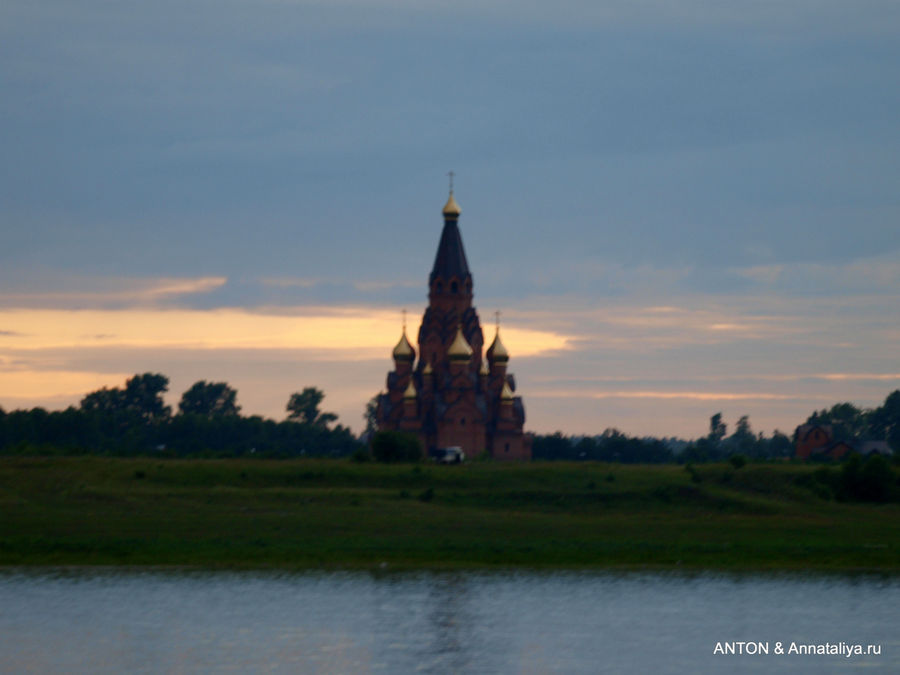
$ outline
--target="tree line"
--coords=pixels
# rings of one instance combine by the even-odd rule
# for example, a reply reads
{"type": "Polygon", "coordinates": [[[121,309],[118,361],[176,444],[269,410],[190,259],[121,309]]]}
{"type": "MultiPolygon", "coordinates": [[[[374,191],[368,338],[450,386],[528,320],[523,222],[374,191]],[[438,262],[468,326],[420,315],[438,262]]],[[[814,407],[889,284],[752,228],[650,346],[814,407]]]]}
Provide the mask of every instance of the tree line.
{"type": "MultiPolygon", "coordinates": [[[[552,434],[536,435],[533,439],[532,452],[534,459],[551,460],[586,460],[629,463],[702,462],[715,462],[738,458],[757,460],[786,459],[795,455],[795,432],[789,434],[776,430],[770,436],[752,431],[749,415],[739,418],[732,433],[728,435],[728,427],[721,412],[711,415],[708,435],[691,441],[672,438],[666,439],[630,437],[613,427],[596,436],[568,436],[559,431],[552,434]]],[[[887,396],[882,405],[871,409],[860,408],[851,403],[843,402],[810,414],[805,423],[831,426],[833,440],[853,443],[861,441],[886,440],[896,455],[900,455],[900,390],[896,390],[887,396]]]]}
{"type": "MultiPolygon", "coordinates": [[[[6,412],[0,407],[0,454],[59,454],[92,453],[119,455],[152,454],[175,456],[252,456],[271,457],[324,456],[339,457],[365,452],[365,446],[348,428],[338,424],[336,414],[320,410],[325,393],[313,386],[291,394],[286,405],[286,419],[281,422],[257,416],[241,416],[236,391],[226,383],[199,381],[183,393],[175,414],[162,397],[168,390],[169,378],[159,373],[144,373],[130,377],[122,388],[103,388],[85,395],[79,406],[50,412],[42,408],[6,412]]],[[[532,453],[535,460],[597,461],[629,463],[704,462],[739,458],[761,460],[793,457],[796,438],[777,430],[770,436],[753,432],[748,415],[740,417],[730,435],[720,412],[711,416],[708,435],[694,440],[631,437],[612,427],[594,436],[568,436],[559,431],[532,437],[532,453]]],[[[886,440],[900,456],[900,389],[889,394],[882,405],[868,410],[845,402],[812,413],[805,423],[831,426],[834,441],[886,440]]],[[[368,422],[364,438],[373,439],[375,398],[367,404],[363,417],[368,422]]],[[[382,461],[397,461],[392,450],[371,455],[382,461]]]]}
{"type": "Polygon", "coordinates": [[[348,456],[361,446],[349,428],[336,423],[337,415],[319,410],[325,394],[313,386],[291,395],[286,405],[287,418],[280,422],[258,416],[241,416],[236,391],[225,382],[198,381],[182,395],[176,414],[164,401],[163,394],[168,390],[169,378],[159,373],[143,373],[129,378],[123,388],[104,388],[87,394],[76,407],[50,412],[42,408],[5,412],[0,407],[0,452],[7,454],[69,454],[92,453],[115,455],[153,454],[167,456],[250,456],[273,457],[318,456],[348,456]]]}
{"type": "Polygon", "coordinates": [[[887,396],[882,406],[870,409],[859,408],[851,403],[839,403],[829,408],[812,413],[807,420],[807,424],[831,425],[834,440],[850,442],[854,440],[886,440],[895,453],[900,453],[900,390],[896,390],[887,396]]]}

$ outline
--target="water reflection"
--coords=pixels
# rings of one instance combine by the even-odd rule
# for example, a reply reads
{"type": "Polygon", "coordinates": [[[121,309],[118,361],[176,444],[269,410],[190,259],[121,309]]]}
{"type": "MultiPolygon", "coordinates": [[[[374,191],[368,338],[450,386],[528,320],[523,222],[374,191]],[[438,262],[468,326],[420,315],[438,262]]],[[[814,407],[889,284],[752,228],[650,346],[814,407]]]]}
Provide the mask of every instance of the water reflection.
{"type": "Polygon", "coordinates": [[[83,673],[193,673],[217,671],[295,673],[513,673],[676,672],[726,670],[733,672],[827,672],[864,667],[869,672],[900,672],[900,640],[895,629],[900,598],[900,582],[896,578],[553,573],[395,574],[340,573],[282,574],[240,573],[0,573],[0,672],[83,673]],[[714,655],[716,641],[880,643],[880,657],[787,656],[714,655]]]}
{"type": "Polygon", "coordinates": [[[453,574],[442,577],[438,577],[429,585],[426,601],[427,629],[421,652],[423,659],[432,658],[432,663],[423,662],[425,672],[460,672],[472,665],[467,657],[477,635],[471,628],[475,620],[468,606],[468,596],[469,590],[464,576],[460,574],[453,574]]]}

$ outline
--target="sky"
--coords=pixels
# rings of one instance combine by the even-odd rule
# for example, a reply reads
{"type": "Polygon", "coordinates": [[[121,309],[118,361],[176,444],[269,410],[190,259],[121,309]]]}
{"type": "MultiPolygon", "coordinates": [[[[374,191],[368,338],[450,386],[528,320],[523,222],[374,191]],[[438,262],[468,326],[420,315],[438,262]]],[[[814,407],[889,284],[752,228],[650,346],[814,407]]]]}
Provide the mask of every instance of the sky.
{"type": "Polygon", "coordinates": [[[3,409],[74,406],[91,390],[122,385],[134,373],[159,372],[169,376],[171,405],[197,380],[225,381],[235,387],[244,413],[283,419],[289,394],[314,385],[326,392],[323,408],[359,432],[365,403],[384,386],[406,308],[413,337],[427,302],[427,281],[440,235],[450,169],[454,172],[461,227],[487,343],[493,338],[495,310],[527,413],[526,430],[589,435],[612,426],[633,435],[700,437],[717,411],[732,428],[746,414],[755,432],[791,431],[813,411],[843,401],[874,407],[900,385],[900,5],[892,0],[619,1],[403,0],[41,0],[5,0],[0,7],[0,403],[3,409]]]}

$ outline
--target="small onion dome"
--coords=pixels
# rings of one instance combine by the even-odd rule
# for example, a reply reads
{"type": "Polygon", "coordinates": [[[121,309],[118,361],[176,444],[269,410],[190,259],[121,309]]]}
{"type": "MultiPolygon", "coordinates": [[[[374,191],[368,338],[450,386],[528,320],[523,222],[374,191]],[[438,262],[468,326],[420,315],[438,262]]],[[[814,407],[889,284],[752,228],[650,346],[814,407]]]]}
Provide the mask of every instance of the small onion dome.
{"type": "Polygon", "coordinates": [[[487,358],[493,363],[505,363],[509,361],[509,354],[502,342],[499,333],[499,327],[491,345],[487,351],[487,358]]]}
{"type": "Polygon", "coordinates": [[[488,376],[490,373],[487,363],[487,359],[483,359],[481,363],[480,374],[480,375],[484,376],[488,376]]]}
{"type": "Polygon", "coordinates": [[[413,361],[415,357],[415,351],[408,340],[404,329],[402,336],[393,350],[393,358],[398,361],[413,361]]]}
{"type": "Polygon", "coordinates": [[[427,362],[422,372],[423,375],[432,375],[433,371],[432,366],[430,362],[427,362]]]}
{"type": "Polygon", "coordinates": [[[473,354],[473,350],[463,335],[461,324],[457,331],[456,337],[448,349],[448,356],[451,361],[469,361],[473,354]]]}
{"type": "Polygon", "coordinates": [[[443,216],[454,216],[459,217],[461,210],[455,199],[452,191],[451,191],[448,199],[443,209],[443,216]]]}
{"type": "Polygon", "coordinates": [[[411,377],[409,383],[402,397],[406,400],[414,399],[418,396],[412,379],[411,377]]]}
{"type": "Polygon", "coordinates": [[[504,381],[504,384],[500,394],[501,401],[505,403],[512,402],[513,398],[513,393],[507,381],[504,381]]]}

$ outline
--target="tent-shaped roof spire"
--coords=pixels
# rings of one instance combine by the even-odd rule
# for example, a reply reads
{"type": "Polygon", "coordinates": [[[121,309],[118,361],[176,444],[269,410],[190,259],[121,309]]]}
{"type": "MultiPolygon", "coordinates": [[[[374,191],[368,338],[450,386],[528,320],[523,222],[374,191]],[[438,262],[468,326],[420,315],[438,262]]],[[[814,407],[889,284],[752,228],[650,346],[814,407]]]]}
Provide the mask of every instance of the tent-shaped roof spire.
{"type": "Polygon", "coordinates": [[[453,276],[462,281],[471,278],[460,232],[458,226],[458,220],[460,209],[454,198],[451,181],[450,196],[443,210],[444,220],[444,225],[435,260],[429,279],[429,284],[433,283],[438,277],[448,280],[453,276]]]}

